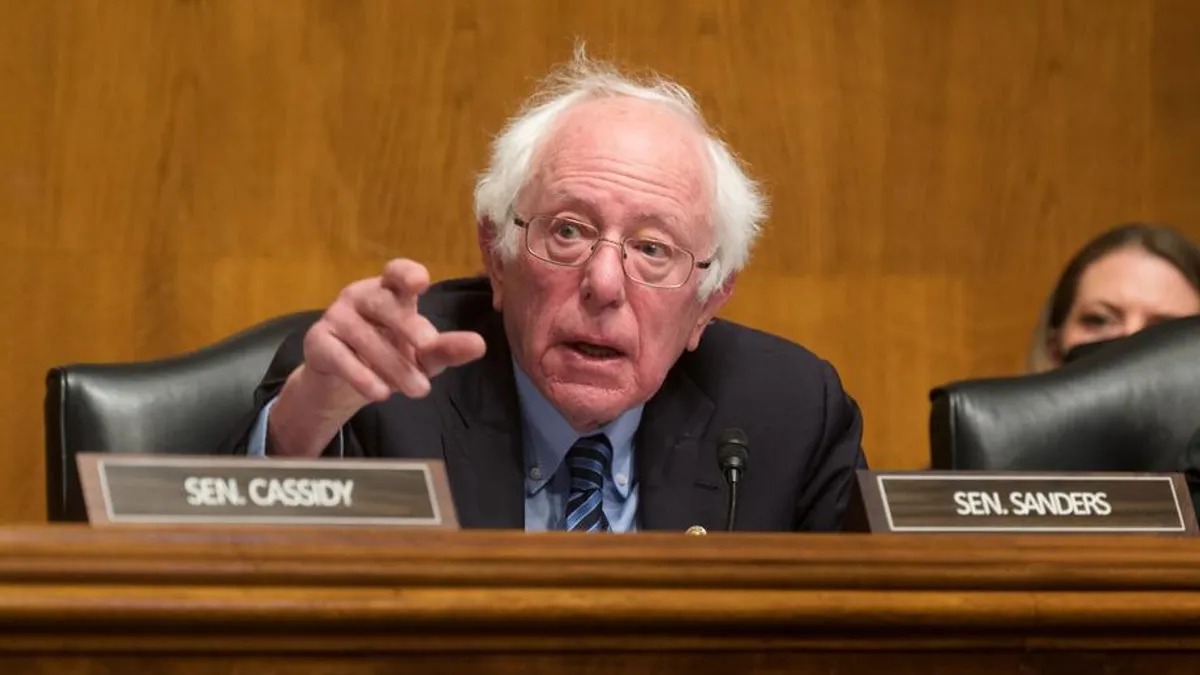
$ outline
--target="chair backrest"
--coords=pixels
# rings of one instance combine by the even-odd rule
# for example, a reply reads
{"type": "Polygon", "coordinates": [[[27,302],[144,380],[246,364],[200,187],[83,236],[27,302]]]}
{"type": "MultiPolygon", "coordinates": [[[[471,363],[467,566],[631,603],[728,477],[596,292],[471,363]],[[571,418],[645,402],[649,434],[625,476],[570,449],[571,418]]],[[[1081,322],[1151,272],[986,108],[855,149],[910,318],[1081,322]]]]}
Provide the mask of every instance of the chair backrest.
{"type": "Polygon", "coordinates": [[[291,314],[271,319],[199,350],[156,361],[97,364],[74,364],[55,367],[48,372],[44,414],[46,450],[47,515],[50,521],[86,521],[86,514],[75,458],[80,452],[212,454],[237,423],[253,409],[253,393],[283,340],[294,331],[307,329],[321,314],[314,311],[291,314]]]}
{"type": "Polygon", "coordinates": [[[1189,471],[1187,445],[1200,426],[1200,316],[1168,321],[1108,344],[1053,371],[1031,375],[961,381],[933,389],[929,423],[932,469],[964,470],[1065,471],[1189,471]]]}

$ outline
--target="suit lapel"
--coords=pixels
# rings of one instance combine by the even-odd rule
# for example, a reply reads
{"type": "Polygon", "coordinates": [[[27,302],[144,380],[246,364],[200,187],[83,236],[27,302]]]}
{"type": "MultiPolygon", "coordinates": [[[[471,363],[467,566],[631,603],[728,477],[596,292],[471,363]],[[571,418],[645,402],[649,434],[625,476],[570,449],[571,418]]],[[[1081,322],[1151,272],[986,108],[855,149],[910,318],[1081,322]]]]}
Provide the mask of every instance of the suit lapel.
{"type": "MultiPolygon", "coordinates": [[[[524,529],[524,465],[520,408],[512,368],[511,356],[499,314],[492,313],[477,330],[484,336],[489,351],[480,361],[443,373],[447,381],[447,414],[457,418],[461,425],[444,428],[443,437],[447,471],[463,527],[524,529]]],[[[647,402],[636,438],[636,466],[639,478],[640,529],[682,531],[698,523],[710,529],[718,527],[717,516],[695,502],[698,484],[716,495],[719,486],[708,471],[699,471],[700,445],[705,428],[716,406],[679,367],[671,371],[659,392],[647,402]]]]}
{"type": "Polygon", "coordinates": [[[715,524],[702,522],[711,519],[698,511],[694,502],[700,457],[700,444],[704,429],[716,406],[681,370],[673,370],[660,390],[646,405],[641,428],[637,437],[636,462],[639,478],[639,501],[642,529],[682,531],[698,523],[710,528],[715,524]]]}
{"type": "Polygon", "coordinates": [[[447,469],[460,519],[465,527],[524,529],[524,487],[521,419],[510,355],[499,316],[492,313],[478,330],[485,338],[488,353],[478,361],[443,374],[454,374],[448,385],[449,414],[456,416],[462,425],[455,428],[444,428],[443,435],[447,469]]]}

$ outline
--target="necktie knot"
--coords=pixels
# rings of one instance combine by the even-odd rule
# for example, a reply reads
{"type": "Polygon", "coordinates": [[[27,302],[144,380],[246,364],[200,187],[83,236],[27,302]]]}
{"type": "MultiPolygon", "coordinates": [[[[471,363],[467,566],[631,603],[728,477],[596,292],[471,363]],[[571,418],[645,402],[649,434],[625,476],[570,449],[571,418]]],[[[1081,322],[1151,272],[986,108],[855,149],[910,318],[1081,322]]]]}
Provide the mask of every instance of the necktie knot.
{"type": "Polygon", "coordinates": [[[566,458],[571,483],[566,512],[566,527],[567,531],[604,532],[609,531],[609,524],[603,510],[603,490],[604,482],[610,471],[612,459],[612,447],[606,436],[601,433],[578,440],[569,451],[566,458]]]}

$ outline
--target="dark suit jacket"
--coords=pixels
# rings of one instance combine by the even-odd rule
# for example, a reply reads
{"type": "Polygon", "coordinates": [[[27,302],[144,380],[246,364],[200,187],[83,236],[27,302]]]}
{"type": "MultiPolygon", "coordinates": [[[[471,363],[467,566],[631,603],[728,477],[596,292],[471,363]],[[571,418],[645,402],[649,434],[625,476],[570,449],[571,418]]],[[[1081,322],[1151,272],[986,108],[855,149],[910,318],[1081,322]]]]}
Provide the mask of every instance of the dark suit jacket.
{"type": "MultiPolygon", "coordinates": [[[[739,488],[737,530],[837,530],[841,525],[855,469],[866,467],[861,447],[861,417],[856,403],[843,391],[834,367],[794,343],[719,319],[707,328],[698,350],[685,353],[671,370],[659,392],[647,402],[635,441],[641,530],[683,530],[697,524],[714,531],[724,528],[727,487],[716,459],[716,438],[727,426],[743,428],[749,440],[748,469],[739,488]]],[[[431,395],[417,401],[400,395],[362,409],[345,428],[346,456],[437,459],[445,462],[457,514],[463,528],[524,528],[522,425],[509,349],[500,315],[491,308],[491,290],[485,277],[436,283],[419,301],[419,310],[440,330],[461,329],[479,331],[488,346],[486,357],[433,378],[431,395]]],[[[257,410],[275,396],[291,371],[302,361],[302,332],[285,340],[256,393],[257,410]]],[[[226,451],[243,454],[256,412],[235,433],[226,451]]]]}

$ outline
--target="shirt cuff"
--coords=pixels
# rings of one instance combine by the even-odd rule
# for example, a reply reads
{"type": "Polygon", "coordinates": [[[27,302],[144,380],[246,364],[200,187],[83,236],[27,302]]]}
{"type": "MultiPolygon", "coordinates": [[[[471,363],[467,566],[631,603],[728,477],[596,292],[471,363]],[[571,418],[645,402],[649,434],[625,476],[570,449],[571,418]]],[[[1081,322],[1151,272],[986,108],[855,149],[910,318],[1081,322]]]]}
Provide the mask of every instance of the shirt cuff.
{"type": "Polygon", "coordinates": [[[272,398],[262,409],[254,426],[251,431],[248,446],[247,455],[254,457],[266,457],[266,446],[268,423],[270,411],[278,398],[272,398]]]}

